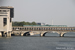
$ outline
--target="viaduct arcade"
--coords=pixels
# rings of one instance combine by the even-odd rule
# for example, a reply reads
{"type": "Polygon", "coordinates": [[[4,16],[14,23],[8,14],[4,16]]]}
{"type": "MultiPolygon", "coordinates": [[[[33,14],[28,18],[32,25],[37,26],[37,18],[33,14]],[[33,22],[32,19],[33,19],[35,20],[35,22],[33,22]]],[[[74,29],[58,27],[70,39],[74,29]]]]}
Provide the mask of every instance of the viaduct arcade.
{"type": "Polygon", "coordinates": [[[45,36],[46,33],[52,33],[50,32],[58,33],[60,37],[64,37],[64,33],[65,34],[68,32],[75,32],[75,27],[56,27],[44,26],[13,26],[12,31],[13,29],[12,34],[18,34],[22,36],[28,36],[34,34],[40,34],[40,36],[45,36]]]}

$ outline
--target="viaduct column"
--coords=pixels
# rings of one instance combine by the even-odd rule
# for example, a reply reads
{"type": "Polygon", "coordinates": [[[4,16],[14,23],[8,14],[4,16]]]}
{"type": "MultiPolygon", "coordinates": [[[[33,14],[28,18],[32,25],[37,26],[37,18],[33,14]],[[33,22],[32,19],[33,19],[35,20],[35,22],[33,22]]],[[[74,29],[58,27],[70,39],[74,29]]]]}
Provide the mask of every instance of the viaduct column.
{"type": "Polygon", "coordinates": [[[45,32],[43,30],[41,33],[40,31],[40,36],[43,37],[45,32]]]}
{"type": "Polygon", "coordinates": [[[40,37],[43,37],[43,33],[40,33],[40,37]]]}
{"type": "Polygon", "coordinates": [[[58,33],[60,37],[64,37],[65,32],[58,32],[58,33]]]}
{"type": "Polygon", "coordinates": [[[20,35],[21,36],[23,36],[23,32],[21,30],[20,35]]]}
{"type": "Polygon", "coordinates": [[[59,35],[60,37],[64,37],[64,34],[60,33],[59,35]]]}
{"type": "Polygon", "coordinates": [[[2,37],[2,33],[0,31],[0,37],[2,37]]]}

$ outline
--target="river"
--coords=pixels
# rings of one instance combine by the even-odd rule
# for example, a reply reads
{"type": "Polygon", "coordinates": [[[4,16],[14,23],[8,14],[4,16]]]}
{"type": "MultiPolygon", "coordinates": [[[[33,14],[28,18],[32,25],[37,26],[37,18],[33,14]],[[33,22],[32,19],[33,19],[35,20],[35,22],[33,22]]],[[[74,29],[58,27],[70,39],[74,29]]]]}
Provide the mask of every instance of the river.
{"type": "Polygon", "coordinates": [[[0,37],[0,50],[75,50],[75,33],[71,33],[65,34],[65,37],[58,37],[60,36],[56,33],[55,33],[51,34],[53,33],[49,34],[49,33],[44,36],[46,37],[40,37],[39,35],[29,36],[18,36],[4,37],[0,37]]]}

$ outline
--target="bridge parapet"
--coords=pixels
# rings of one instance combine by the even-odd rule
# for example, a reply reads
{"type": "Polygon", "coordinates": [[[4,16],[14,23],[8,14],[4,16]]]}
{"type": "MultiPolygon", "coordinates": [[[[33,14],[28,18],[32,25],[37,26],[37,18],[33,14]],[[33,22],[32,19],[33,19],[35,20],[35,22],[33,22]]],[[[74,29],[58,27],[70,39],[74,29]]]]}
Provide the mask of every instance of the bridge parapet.
{"type": "Polygon", "coordinates": [[[15,26],[11,29],[14,31],[75,31],[75,27],[21,27],[23,26],[19,27],[15,27],[15,26]]]}

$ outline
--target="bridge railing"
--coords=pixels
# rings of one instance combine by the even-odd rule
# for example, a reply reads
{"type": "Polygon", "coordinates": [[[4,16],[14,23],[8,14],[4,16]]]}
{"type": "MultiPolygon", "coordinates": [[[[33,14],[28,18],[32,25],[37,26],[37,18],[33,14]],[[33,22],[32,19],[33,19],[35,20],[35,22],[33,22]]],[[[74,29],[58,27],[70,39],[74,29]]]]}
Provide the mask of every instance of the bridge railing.
{"type": "Polygon", "coordinates": [[[75,27],[13,27],[12,30],[15,31],[75,31],[75,27]]]}

